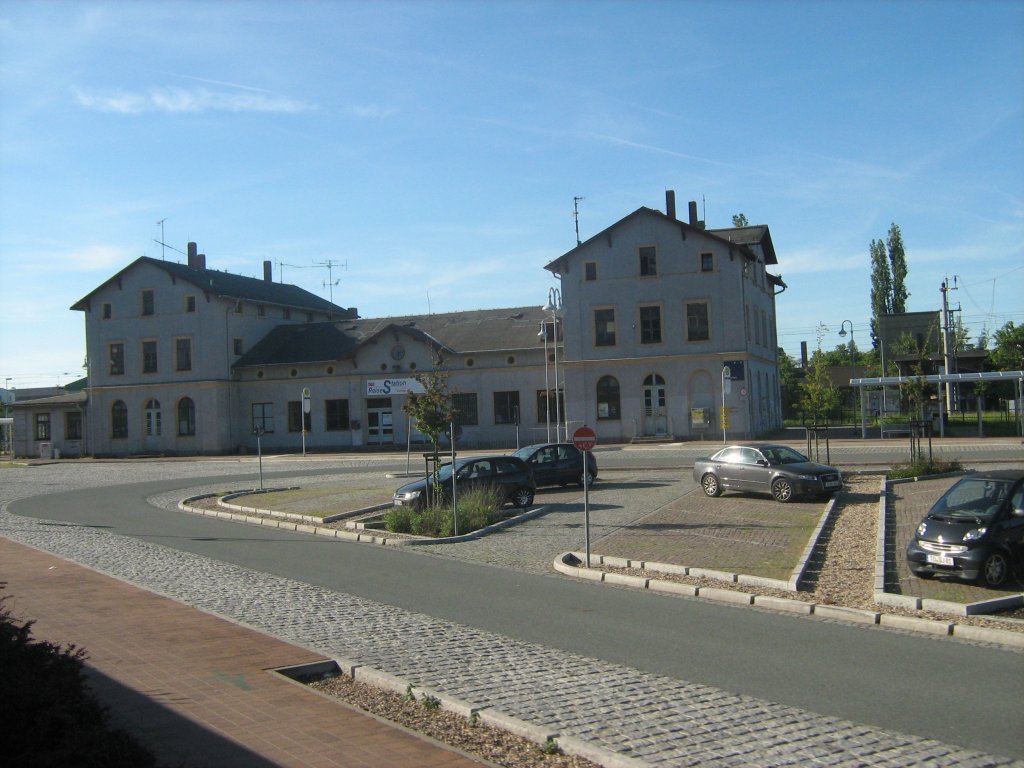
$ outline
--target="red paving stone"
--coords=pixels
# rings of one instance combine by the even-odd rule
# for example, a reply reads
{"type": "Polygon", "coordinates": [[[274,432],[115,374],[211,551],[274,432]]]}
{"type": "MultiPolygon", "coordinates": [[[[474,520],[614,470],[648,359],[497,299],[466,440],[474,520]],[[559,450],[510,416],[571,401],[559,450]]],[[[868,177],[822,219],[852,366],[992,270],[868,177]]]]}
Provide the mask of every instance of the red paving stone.
{"type": "Polygon", "coordinates": [[[34,620],[34,638],[81,647],[88,652],[87,667],[94,692],[111,708],[112,722],[137,736],[164,764],[186,768],[218,768],[280,766],[367,768],[459,768],[481,764],[428,740],[313,693],[267,670],[322,660],[323,656],[0,537],[0,581],[7,581],[5,606],[20,620],[34,620]]]}

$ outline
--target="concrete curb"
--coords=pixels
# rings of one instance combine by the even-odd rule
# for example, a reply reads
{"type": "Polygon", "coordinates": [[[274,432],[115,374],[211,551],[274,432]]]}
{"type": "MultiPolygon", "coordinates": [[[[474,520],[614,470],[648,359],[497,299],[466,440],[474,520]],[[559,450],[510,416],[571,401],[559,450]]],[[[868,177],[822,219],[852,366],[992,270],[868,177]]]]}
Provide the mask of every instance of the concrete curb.
{"type": "MultiPolygon", "coordinates": [[[[556,571],[573,578],[647,590],[651,592],[695,597],[725,604],[752,606],[775,612],[793,614],[813,618],[854,623],[992,644],[1014,649],[1024,649],[1024,634],[1000,629],[960,625],[953,622],[808,602],[718,588],[714,588],[608,572],[592,567],[587,569],[583,564],[585,555],[578,552],[565,552],[554,559],[553,566],[556,571]]],[[[616,567],[649,568],[651,564],[619,558],[592,555],[591,561],[599,560],[600,564],[616,567]]],[[[688,569],[690,576],[701,569],[688,569]]]]}
{"type": "Polygon", "coordinates": [[[439,709],[469,719],[477,719],[481,724],[510,733],[542,746],[552,742],[565,754],[583,757],[605,768],[651,768],[650,764],[642,760],[608,750],[575,736],[561,734],[555,729],[525,721],[485,705],[480,705],[449,696],[443,692],[369,666],[365,666],[343,659],[324,659],[320,661],[269,670],[287,678],[296,684],[305,686],[307,680],[317,680],[342,675],[355,681],[404,696],[421,703],[432,699],[439,709]]]}
{"type": "MultiPolygon", "coordinates": [[[[471,541],[548,512],[548,507],[543,505],[465,535],[441,538],[419,537],[412,538],[390,537],[387,533],[373,529],[352,530],[348,529],[326,528],[315,524],[322,522],[331,522],[328,518],[319,518],[223,504],[218,500],[218,506],[224,506],[241,512],[216,509],[204,509],[193,505],[197,500],[213,498],[217,494],[203,494],[182,499],[177,505],[178,509],[189,513],[221,518],[256,525],[261,525],[354,542],[376,544],[382,546],[424,546],[471,541]]],[[[226,495],[251,494],[251,489],[226,495]]],[[[353,513],[331,518],[340,519],[353,513]]],[[[357,512],[373,511],[372,507],[357,512]]]]}

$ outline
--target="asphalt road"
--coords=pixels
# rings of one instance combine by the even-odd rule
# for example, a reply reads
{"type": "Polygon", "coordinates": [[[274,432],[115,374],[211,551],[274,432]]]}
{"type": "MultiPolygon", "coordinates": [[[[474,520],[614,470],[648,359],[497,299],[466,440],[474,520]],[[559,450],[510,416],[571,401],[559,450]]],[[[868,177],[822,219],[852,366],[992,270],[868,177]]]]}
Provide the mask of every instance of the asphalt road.
{"type": "MultiPolygon", "coordinates": [[[[1024,654],[938,639],[607,587],[403,550],[356,544],[154,509],[146,500],[155,494],[213,483],[242,486],[252,482],[252,473],[159,481],[80,490],[20,500],[9,505],[12,513],[45,520],[100,527],[113,532],[508,636],[686,681],[695,682],[812,711],[1024,760],[1024,733],[1018,711],[1024,696],[1024,654]]],[[[268,473],[268,478],[282,479],[290,473],[268,473]]]]}

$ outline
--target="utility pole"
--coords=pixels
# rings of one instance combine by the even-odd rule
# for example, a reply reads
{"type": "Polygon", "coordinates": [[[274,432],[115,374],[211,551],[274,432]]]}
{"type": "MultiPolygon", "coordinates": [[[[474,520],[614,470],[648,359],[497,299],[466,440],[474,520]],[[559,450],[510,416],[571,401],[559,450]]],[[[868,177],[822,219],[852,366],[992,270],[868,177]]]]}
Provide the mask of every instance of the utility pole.
{"type": "MultiPolygon", "coordinates": [[[[952,363],[953,356],[950,338],[951,332],[950,313],[948,301],[948,291],[956,289],[956,276],[954,276],[954,285],[950,288],[948,277],[941,283],[942,303],[942,335],[944,368],[947,375],[955,372],[952,363]]],[[[944,387],[946,413],[951,413],[953,409],[953,386],[951,381],[946,381],[944,387]]]]}

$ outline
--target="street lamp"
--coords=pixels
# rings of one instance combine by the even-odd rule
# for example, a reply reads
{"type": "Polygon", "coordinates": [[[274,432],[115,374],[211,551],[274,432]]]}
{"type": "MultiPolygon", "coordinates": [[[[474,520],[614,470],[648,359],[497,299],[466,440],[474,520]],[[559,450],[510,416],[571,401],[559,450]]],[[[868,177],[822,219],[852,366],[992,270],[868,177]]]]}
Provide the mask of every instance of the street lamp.
{"type": "Polygon", "coordinates": [[[852,322],[849,320],[844,320],[841,325],[841,329],[837,334],[844,339],[847,334],[845,328],[848,323],[850,327],[849,335],[850,333],[850,341],[848,346],[848,350],[850,355],[850,361],[852,365],[854,362],[854,330],[852,322]]]}
{"type": "Polygon", "coordinates": [[[558,360],[558,319],[562,314],[562,301],[559,289],[553,287],[549,289],[547,304],[542,307],[543,311],[549,314],[553,325],[554,369],[555,411],[556,442],[561,442],[560,424],[561,418],[559,395],[558,360]]]}
{"type": "Polygon", "coordinates": [[[550,413],[550,392],[548,358],[547,343],[547,323],[546,318],[541,324],[540,332],[537,335],[543,339],[544,357],[545,387],[546,442],[551,443],[550,428],[551,424],[550,413]]]}

